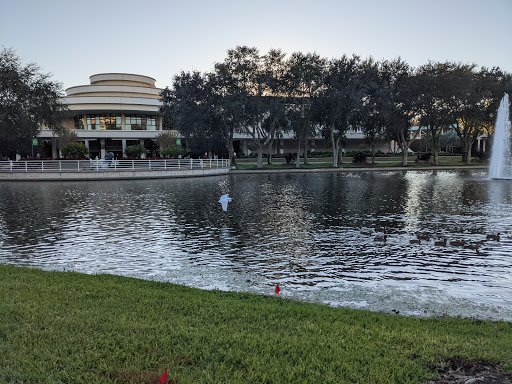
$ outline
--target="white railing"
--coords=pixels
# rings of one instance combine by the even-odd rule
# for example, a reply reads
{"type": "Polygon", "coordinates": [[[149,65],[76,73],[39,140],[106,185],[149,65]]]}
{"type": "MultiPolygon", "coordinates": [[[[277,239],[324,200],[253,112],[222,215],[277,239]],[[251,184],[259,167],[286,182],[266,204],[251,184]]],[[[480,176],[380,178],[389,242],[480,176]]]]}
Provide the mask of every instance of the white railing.
{"type": "Polygon", "coordinates": [[[99,159],[97,160],[38,160],[16,161],[0,161],[0,172],[87,172],[110,171],[150,171],[173,170],[208,169],[215,168],[229,168],[229,161],[226,159],[160,159],[152,160],[107,160],[99,159]]]}

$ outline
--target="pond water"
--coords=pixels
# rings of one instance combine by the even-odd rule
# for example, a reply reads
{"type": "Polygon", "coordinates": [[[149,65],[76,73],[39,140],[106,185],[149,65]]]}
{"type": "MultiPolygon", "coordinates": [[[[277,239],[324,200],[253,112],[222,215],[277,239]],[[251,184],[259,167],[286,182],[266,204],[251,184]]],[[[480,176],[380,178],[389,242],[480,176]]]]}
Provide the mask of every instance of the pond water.
{"type": "Polygon", "coordinates": [[[273,294],[275,285],[279,282],[282,296],[298,300],[415,316],[458,316],[512,321],[512,182],[488,181],[484,171],[407,171],[409,172],[249,174],[183,179],[82,182],[40,182],[0,183],[0,263],[54,270],[116,274],[176,283],[201,288],[273,294]],[[234,199],[224,212],[217,200],[226,192],[234,199]],[[486,239],[487,234],[501,234],[500,241],[486,239]],[[449,244],[454,241],[465,241],[465,247],[449,244]],[[420,235],[430,239],[411,244],[420,235]],[[447,239],[447,246],[434,244],[442,239],[447,239]]]}

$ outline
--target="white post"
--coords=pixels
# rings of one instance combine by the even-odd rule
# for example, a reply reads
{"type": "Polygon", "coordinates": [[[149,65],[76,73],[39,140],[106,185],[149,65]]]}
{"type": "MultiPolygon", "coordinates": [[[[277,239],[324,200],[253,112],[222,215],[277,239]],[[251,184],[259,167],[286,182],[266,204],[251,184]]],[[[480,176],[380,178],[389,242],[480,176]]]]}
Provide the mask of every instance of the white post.
{"type": "Polygon", "coordinates": [[[193,160],[194,159],[190,158],[190,169],[193,169],[193,160]]]}
{"type": "Polygon", "coordinates": [[[62,163],[59,159],[59,172],[63,171],[62,170],[62,163]]]}

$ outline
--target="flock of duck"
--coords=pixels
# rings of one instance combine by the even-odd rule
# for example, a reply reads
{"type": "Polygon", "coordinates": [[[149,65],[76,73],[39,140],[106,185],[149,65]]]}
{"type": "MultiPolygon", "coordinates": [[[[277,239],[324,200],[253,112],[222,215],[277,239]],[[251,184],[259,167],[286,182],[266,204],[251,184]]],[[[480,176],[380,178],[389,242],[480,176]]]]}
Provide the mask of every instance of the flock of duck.
{"type": "MultiPolygon", "coordinates": [[[[445,237],[434,241],[434,245],[442,247],[448,246],[457,247],[462,247],[468,249],[475,250],[477,254],[481,254],[479,248],[488,241],[500,242],[501,238],[501,233],[495,234],[488,234],[485,239],[477,241],[473,241],[469,242],[464,240],[459,239],[448,241],[445,237]]],[[[412,239],[408,242],[411,244],[420,244],[423,242],[427,242],[431,240],[431,234],[417,234],[415,239],[412,239]]],[[[383,235],[379,235],[374,237],[375,242],[387,242],[387,235],[383,235]]]]}

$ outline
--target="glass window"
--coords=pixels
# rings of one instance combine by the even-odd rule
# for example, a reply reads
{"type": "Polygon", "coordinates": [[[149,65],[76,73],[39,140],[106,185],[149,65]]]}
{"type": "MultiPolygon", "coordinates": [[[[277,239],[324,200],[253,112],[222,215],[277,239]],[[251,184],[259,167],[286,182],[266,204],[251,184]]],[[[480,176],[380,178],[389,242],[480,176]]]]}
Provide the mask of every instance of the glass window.
{"type": "Polygon", "coordinates": [[[74,125],[75,129],[82,129],[83,131],[84,127],[83,121],[83,117],[82,115],[78,115],[74,117],[74,125]]]}
{"type": "Polygon", "coordinates": [[[121,115],[109,114],[103,114],[99,115],[87,115],[87,130],[118,130],[122,129],[121,119],[121,115]]]}

